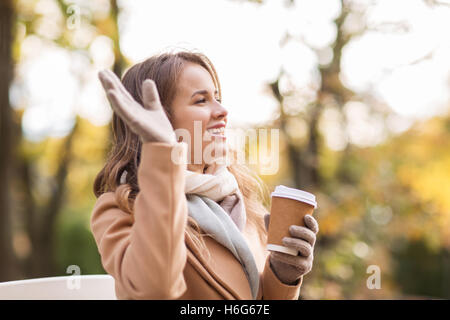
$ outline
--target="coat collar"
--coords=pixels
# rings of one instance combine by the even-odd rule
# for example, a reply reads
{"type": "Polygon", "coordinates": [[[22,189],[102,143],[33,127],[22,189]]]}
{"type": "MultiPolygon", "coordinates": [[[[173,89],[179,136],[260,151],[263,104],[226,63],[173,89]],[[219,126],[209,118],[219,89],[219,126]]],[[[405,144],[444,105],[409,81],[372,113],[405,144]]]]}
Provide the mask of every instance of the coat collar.
{"type": "Polygon", "coordinates": [[[212,238],[208,236],[203,238],[212,258],[207,261],[207,257],[202,256],[198,248],[187,233],[185,235],[185,241],[188,248],[188,258],[193,266],[201,275],[212,286],[221,294],[226,298],[242,300],[251,300],[252,296],[250,286],[241,264],[229,250],[217,242],[212,238]]]}

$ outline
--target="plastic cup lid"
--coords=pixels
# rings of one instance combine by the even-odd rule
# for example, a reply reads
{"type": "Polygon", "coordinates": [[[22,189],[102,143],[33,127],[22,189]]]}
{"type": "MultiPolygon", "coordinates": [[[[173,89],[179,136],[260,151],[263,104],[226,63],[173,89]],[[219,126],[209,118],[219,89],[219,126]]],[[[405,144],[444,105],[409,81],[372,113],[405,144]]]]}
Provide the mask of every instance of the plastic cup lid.
{"type": "Polygon", "coordinates": [[[282,197],[300,201],[307,203],[317,208],[317,206],[316,197],[312,194],[302,190],[298,189],[290,188],[279,184],[271,194],[272,197],[282,197]]]}

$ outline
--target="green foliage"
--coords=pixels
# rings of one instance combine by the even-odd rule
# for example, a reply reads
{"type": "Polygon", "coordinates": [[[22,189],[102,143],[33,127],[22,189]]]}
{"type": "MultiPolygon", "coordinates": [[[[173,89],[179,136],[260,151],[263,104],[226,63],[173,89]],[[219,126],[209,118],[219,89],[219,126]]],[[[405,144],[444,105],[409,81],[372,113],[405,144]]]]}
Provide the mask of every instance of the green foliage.
{"type": "MultiPolygon", "coordinates": [[[[402,135],[390,139],[383,144],[369,148],[359,148],[353,145],[345,151],[331,151],[323,144],[320,153],[320,167],[321,183],[316,190],[309,190],[316,194],[319,206],[314,214],[320,225],[315,254],[315,263],[312,272],[306,276],[302,291],[302,299],[389,299],[422,297],[447,298],[450,285],[450,264],[447,259],[450,246],[450,213],[448,184],[450,180],[450,141],[449,118],[435,118],[423,123],[418,123],[402,135]],[[382,289],[369,290],[366,283],[369,274],[365,272],[370,265],[380,266],[382,289]]],[[[272,187],[293,173],[283,170],[276,176],[266,180],[272,187]]]]}
{"type": "Polygon", "coordinates": [[[400,249],[396,249],[393,253],[395,260],[395,276],[404,294],[409,294],[427,297],[434,297],[450,299],[450,289],[449,285],[450,281],[450,251],[446,248],[440,248],[436,250],[432,248],[423,241],[414,241],[409,243],[404,247],[400,249]]]}
{"type": "Polygon", "coordinates": [[[83,208],[66,208],[61,215],[57,225],[56,240],[56,250],[57,269],[59,274],[65,274],[68,266],[73,265],[79,266],[81,270],[81,274],[102,274],[106,273],[102,267],[100,258],[96,244],[89,227],[89,216],[85,213],[90,211],[92,208],[81,207],[83,208]]]}

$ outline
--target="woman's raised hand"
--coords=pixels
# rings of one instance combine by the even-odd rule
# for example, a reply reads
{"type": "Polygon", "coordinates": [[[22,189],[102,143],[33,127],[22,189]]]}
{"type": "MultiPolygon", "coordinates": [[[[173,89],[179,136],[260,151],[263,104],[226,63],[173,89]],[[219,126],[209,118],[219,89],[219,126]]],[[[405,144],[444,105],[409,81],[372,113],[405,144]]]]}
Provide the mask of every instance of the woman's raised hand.
{"type": "Polygon", "coordinates": [[[111,70],[104,70],[99,73],[99,78],[105,91],[112,108],[121,119],[129,126],[131,130],[139,136],[143,142],[161,142],[176,143],[176,136],[172,126],[164,111],[160,101],[156,85],[153,80],[149,79],[145,80],[142,87],[143,106],[136,101],[125,88],[117,76],[111,70]]]}

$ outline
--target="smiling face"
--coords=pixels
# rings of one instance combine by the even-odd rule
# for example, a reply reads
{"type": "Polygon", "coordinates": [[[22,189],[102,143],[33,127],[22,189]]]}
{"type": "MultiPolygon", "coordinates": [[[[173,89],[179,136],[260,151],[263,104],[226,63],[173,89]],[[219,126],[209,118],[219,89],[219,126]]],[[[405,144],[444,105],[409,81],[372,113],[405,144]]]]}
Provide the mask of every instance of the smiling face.
{"type": "Polygon", "coordinates": [[[175,96],[171,106],[172,119],[172,125],[177,134],[177,138],[183,136],[183,141],[187,143],[189,147],[191,158],[187,169],[203,173],[204,166],[213,162],[208,155],[212,155],[212,159],[220,157],[226,156],[226,139],[224,131],[227,121],[227,116],[228,112],[221,104],[218,92],[211,75],[206,69],[199,65],[194,63],[188,62],[181,73],[177,83],[177,88],[175,96]],[[196,156],[201,152],[201,159],[196,156]],[[190,134],[182,134],[183,131],[190,134]],[[211,127],[219,127],[214,129],[211,127]],[[198,150],[193,149],[198,147],[198,150]]]}

